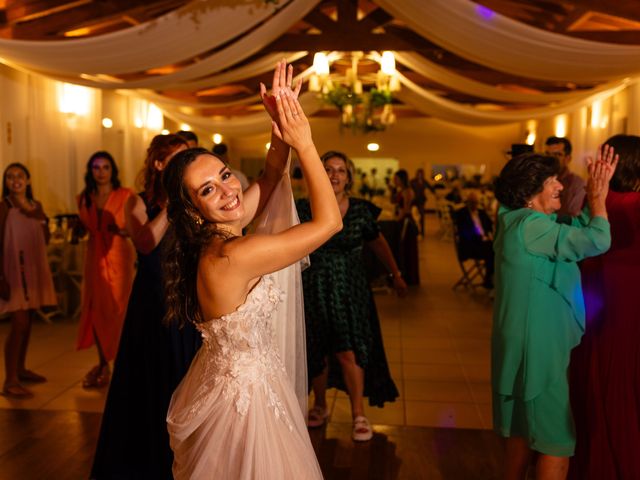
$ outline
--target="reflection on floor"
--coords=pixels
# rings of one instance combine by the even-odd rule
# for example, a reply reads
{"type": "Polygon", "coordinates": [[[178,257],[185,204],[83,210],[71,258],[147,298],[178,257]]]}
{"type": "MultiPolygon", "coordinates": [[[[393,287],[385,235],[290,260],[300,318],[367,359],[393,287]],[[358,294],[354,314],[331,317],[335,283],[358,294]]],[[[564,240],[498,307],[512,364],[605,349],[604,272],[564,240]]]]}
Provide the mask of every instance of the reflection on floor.
{"type": "MultiPolygon", "coordinates": [[[[366,413],[378,433],[369,446],[353,445],[349,438],[351,418],[348,399],[344,393],[333,391],[330,396],[331,422],[326,430],[311,432],[327,478],[440,478],[483,479],[496,478],[501,455],[497,440],[488,430],[491,425],[489,370],[489,342],[491,318],[491,300],[485,292],[452,291],[451,287],[460,276],[452,244],[438,239],[436,219],[429,217],[427,238],[420,244],[422,286],[413,290],[405,300],[384,292],[376,296],[390,366],[401,396],[396,402],[382,408],[368,408],[366,413]]],[[[70,444],[60,455],[74,455],[76,463],[82,463],[85,456],[89,459],[99,415],[84,415],[77,412],[102,412],[106,390],[82,390],[81,378],[96,363],[97,354],[92,350],[74,351],[76,324],[60,322],[53,324],[34,324],[27,366],[49,378],[47,383],[33,386],[34,398],[21,401],[0,397],[0,422],[5,428],[0,429],[0,472],[17,471],[21,463],[15,455],[19,444],[7,422],[16,427],[19,417],[37,423],[55,411],[45,423],[50,424],[52,441],[54,426],[69,422],[77,427],[77,450],[72,454],[70,444]]],[[[86,473],[75,477],[53,475],[47,478],[87,478],[86,473]]],[[[1,323],[0,332],[5,337],[9,325],[1,323]]],[[[47,433],[40,431],[41,441],[47,439],[47,433]]],[[[6,478],[28,478],[17,475],[6,478]]],[[[22,450],[22,456],[31,454],[22,450]]]]}

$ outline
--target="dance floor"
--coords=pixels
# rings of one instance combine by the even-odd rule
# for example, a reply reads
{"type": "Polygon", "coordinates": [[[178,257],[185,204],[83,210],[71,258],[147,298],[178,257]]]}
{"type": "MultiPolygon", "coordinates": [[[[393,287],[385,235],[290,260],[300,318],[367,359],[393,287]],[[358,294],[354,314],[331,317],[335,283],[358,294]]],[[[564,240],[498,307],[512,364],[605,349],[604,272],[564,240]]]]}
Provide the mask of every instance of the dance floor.
{"type": "MultiPolygon", "coordinates": [[[[433,215],[427,221],[427,236],[420,244],[422,285],[404,299],[382,292],[376,295],[388,359],[401,396],[396,402],[382,408],[367,408],[366,414],[374,425],[376,434],[370,443],[356,445],[350,440],[351,422],[348,398],[343,392],[332,391],[330,396],[331,416],[328,427],[310,432],[326,479],[404,479],[487,480],[500,478],[502,457],[501,444],[490,430],[491,416],[489,372],[489,344],[491,321],[491,300],[485,292],[452,291],[451,287],[460,276],[452,243],[439,239],[439,225],[433,215]]],[[[61,321],[53,324],[35,323],[27,365],[48,377],[47,383],[33,387],[35,398],[18,401],[0,397],[0,479],[34,479],[77,480],[87,478],[106,394],[105,390],[85,391],[81,386],[81,379],[98,358],[94,351],[74,352],[76,323],[61,321]]],[[[5,336],[9,326],[4,321],[0,326],[0,335],[5,336]]]]}

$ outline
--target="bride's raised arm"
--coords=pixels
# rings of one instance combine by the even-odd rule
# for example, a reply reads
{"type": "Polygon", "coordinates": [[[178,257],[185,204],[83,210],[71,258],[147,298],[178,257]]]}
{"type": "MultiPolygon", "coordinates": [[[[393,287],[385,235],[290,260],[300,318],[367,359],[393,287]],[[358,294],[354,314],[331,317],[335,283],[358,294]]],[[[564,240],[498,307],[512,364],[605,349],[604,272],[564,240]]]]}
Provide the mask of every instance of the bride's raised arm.
{"type": "Polygon", "coordinates": [[[276,97],[279,118],[276,133],[281,139],[296,150],[307,182],[312,213],[311,221],[294,226],[280,233],[267,235],[254,234],[226,243],[223,254],[228,258],[229,264],[236,274],[242,275],[246,281],[283,268],[304,257],[324,243],[342,228],[342,219],[333,190],[313,142],[309,123],[298,101],[289,92],[285,91],[276,97]]]}
{"type": "Polygon", "coordinates": [[[286,60],[281,60],[276,66],[274,72],[271,92],[268,93],[264,84],[260,83],[260,93],[265,109],[272,119],[272,131],[269,149],[267,153],[263,174],[244,192],[245,214],[244,226],[248,225],[255,217],[261,213],[275,187],[286,172],[290,150],[290,146],[278,134],[278,114],[276,98],[282,92],[287,92],[293,99],[297,98],[300,91],[302,82],[298,81],[297,85],[293,89],[293,67],[286,64],[286,60]]]}

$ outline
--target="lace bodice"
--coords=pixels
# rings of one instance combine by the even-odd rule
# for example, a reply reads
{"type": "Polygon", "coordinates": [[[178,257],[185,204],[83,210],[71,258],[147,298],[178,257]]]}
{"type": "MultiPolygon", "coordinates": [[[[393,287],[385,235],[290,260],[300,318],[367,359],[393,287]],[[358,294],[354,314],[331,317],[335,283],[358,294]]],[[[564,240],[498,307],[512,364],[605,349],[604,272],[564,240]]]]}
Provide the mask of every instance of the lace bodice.
{"type": "Polygon", "coordinates": [[[263,276],[249,293],[244,303],[233,312],[216,319],[197,325],[203,339],[203,345],[196,361],[205,362],[200,383],[201,387],[193,404],[192,413],[197,412],[201,403],[217,384],[221,384],[224,396],[234,400],[237,412],[242,415],[246,414],[250,405],[254,389],[261,388],[267,395],[268,407],[292,429],[291,423],[279,397],[271,386],[272,380],[275,376],[287,376],[274,341],[274,328],[271,321],[271,317],[278,307],[283,295],[270,276],[263,276]]]}

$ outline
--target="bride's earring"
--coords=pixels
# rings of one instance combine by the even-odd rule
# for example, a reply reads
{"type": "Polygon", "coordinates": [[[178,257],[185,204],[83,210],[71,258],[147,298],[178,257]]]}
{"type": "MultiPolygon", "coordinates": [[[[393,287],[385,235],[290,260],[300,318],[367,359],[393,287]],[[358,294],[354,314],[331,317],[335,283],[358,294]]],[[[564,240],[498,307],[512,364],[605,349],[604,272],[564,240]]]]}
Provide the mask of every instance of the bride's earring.
{"type": "Polygon", "coordinates": [[[528,201],[526,206],[531,209],[533,206],[533,205],[532,201],[528,201]]]}
{"type": "Polygon", "coordinates": [[[189,212],[188,214],[191,220],[198,226],[202,226],[202,225],[204,222],[203,218],[198,214],[196,214],[189,212]]]}

